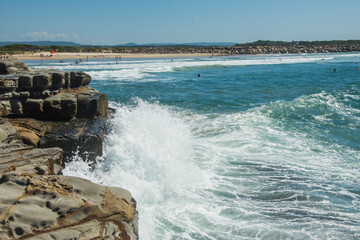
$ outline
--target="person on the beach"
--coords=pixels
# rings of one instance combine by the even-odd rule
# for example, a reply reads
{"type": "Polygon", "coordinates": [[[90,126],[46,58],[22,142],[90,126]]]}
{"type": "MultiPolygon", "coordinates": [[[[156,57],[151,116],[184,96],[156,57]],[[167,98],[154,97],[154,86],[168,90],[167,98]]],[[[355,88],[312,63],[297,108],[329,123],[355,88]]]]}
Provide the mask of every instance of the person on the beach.
{"type": "Polygon", "coordinates": [[[334,68],[333,72],[336,73],[336,68],[334,68]]]}

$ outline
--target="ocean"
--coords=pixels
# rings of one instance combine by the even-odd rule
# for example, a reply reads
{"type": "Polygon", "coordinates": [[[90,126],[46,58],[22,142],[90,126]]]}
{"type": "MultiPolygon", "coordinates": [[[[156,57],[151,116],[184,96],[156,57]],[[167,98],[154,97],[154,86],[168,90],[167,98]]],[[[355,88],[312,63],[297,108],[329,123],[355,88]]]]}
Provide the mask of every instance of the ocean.
{"type": "Polygon", "coordinates": [[[84,177],[96,183],[128,189],[136,200],[139,214],[139,233],[141,239],[310,239],[360,239],[360,72],[355,69],[360,64],[360,53],[329,54],[257,55],[161,59],[123,59],[116,64],[115,59],[84,59],[77,65],[73,60],[55,61],[25,61],[32,68],[51,68],[68,71],[84,71],[92,76],[91,87],[107,94],[111,106],[117,110],[109,121],[104,152],[95,166],[90,166],[75,155],[73,161],[65,166],[64,175],[84,177]]]}

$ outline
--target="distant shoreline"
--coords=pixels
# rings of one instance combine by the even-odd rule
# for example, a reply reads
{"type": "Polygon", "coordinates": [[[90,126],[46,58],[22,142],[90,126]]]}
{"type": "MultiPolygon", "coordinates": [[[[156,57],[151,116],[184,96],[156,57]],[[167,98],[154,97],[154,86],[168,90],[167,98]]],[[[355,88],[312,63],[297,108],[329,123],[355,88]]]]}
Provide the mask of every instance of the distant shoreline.
{"type": "Polygon", "coordinates": [[[31,51],[13,52],[9,56],[17,58],[21,60],[62,59],[75,59],[98,58],[112,58],[116,59],[125,58],[168,58],[191,57],[202,57],[221,56],[240,55],[263,54],[290,54],[313,53],[329,53],[360,52],[360,44],[353,45],[302,45],[280,46],[271,45],[257,46],[242,46],[220,47],[140,47],[118,48],[112,48],[100,49],[98,53],[87,49],[77,49],[78,51],[59,49],[58,53],[52,50],[54,52],[46,51],[31,51]]]}
{"type": "Polygon", "coordinates": [[[123,58],[170,58],[193,57],[205,57],[218,56],[222,54],[202,53],[185,53],[181,54],[167,53],[158,54],[154,53],[155,54],[149,53],[124,53],[126,54],[118,53],[98,53],[100,54],[92,53],[82,53],[70,52],[54,54],[51,54],[47,52],[41,52],[39,53],[35,53],[15,54],[9,56],[22,60],[46,60],[69,59],[93,59],[110,58],[114,58],[112,59],[118,58],[119,62],[123,58]]]}
{"type": "Polygon", "coordinates": [[[0,46],[0,54],[16,57],[23,60],[40,59],[68,59],[101,58],[113,58],[117,57],[126,58],[167,58],[190,57],[225,56],[234,55],[267,54],[288,54],[311,53],[327,53],[350,52],[360,52],[360,40],[343,40],[321,41],[295,41],[289,42],[260,40],[252,43],[236,44],[232,46],[195,46],[185,45],[139,46],[67,46],[47,45],[41,46],[22,44],[13,44],[4,46],[0,46]]]}

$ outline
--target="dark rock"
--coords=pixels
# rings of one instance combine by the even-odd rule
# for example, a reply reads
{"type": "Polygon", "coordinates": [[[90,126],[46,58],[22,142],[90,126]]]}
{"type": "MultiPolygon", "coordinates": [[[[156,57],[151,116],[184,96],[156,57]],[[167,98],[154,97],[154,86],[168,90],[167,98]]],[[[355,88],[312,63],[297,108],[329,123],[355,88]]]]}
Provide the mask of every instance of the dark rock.
{"type": "Polygon", "coordinates": [[[12,99],[10,100],[11,110],[11,115],[22,115],[23,113],[23,104],[21,100],[16,99],[12,99]]]}
{"type": "Polygon", "coordinates": [[[19,92],[20,96],[20,98],[25,99],[29,98],[30,96],[30,92],[25,91],[23,92],[19,92]]]}
{"type": "Polygon", "coordinates": [[[65,79],[64,88],[70,88],[70,74],[71,76],[70,72],[65,72],[65,79]]]}
{"type": "Polygon", "coordinates": [[[25,102],[24,107],[24,111],[25,115],[30,116],[37,117],[42,116],[43,112],[44,99],[27,99],[25,102]]]}
{"type": "Polygon", "coordinates": [[[83,72],[79,72],[80,71],[76,72],[70,72],[70,88],[77,88],[82,86],[86,86],[90,84],[91,79],[90,75],[87,74],[83,72]]]}
{"type": "Polygon", "coordinates": [[[72,93],[61,93],[57,95],[60,95],[61,99],[61,107],[64,118],[69,120],[75,117],[75,116],[77,112],[77,101],[76,94],[72,93]]]}
{"type": "Polygon", "coordinates": [[[52,76],[52,87],[50,87],[54,90],[55,89],[59,89],[64,87],[65,85],[65,74],[64,72],[61,72],[57,73],[53,73],[52,76]]]}
{"type": "Polygon", "coordinates": [[[95,161],[96,157],[98,156],[102,156],[103,150],[103,145],[106,129],[106,118],[97,118],[97,119],[90,121],[88,121],[80,138],[79,155],[84,159],[86,159],[90,161],[95,161]]]}
{"type": "Polygon", "coordinates": [[[33,86],[33,76],[29,75],[22,75],[24,76],[20,76],[18,80],[18,88],[22,90],[24,90],[31,89],[33,86]]]}
{"type": "Polygon", "coordinates": [[[78,98],[77,102],[78,104],[78,108],[77,117],[80,118],[93,118],[97,116],[106,116],[108,109],[108,100],[106,94],[100,93],[97,91],[93,89],[87,89],[78,94],[78,98]]]}
{"type": "Polygon", "coordinates": [[[20,93],[13,91],[12,94],[12,98],[15,99],[19,99],[20,97],[20,93]]]}
{"type": "Polygon", "coordinates": [[[44,75],[37,75],[33,77],[33,88],[39,90],[44,90],[49,88],[50,86],[50,77],[48,75],[42,74],[44,75]]]}
{"type": "Polygon", "coordinates": [[[84,159],[84,160],[95,161],[96,157],[102,155],[104,137],[106,129],[106,118],[98,118],[93,120],[85,119],[75,119],[69,122],[49,122],[49,129],[45,135],[41,138],[39,143],[39,147],[44,148],[52,147],[57,146],[61,147],[64,151],[64,162],[71,160],[71,159],[77,151],[78,155],[84,159]]]}
{"type": "Polygon", "coordinates": [[[71,120],[76,115],[77,111],[77,102],[76,95],[73,93],[59,93],[59,94],[49,97],[44,100],[44,112],[46,116],[42,116],[47,119],[66,120],[71,120]]]}
{"type": "Polygon", "coordinates": [[[12,74],[21,71],[29,71],[29,70],[25,63],[16,59],[2,59],[4,60],[0,60],[0,74],[4,75],[7,74],[12,74]]]}
{"type": "Polygon", "coordinates": [[[43,137],[41,138],[39,142],[38,147],[43,148],[48,148],[54,146],[60,147],[60,148],[64,150],[64,162],[67,162],[71,160],[71,156],[72,158],[76,152],[77,152],[79,144],[79,139],[77,136],[72,134],[67,133],[63,135],[57,134],[47,134],[43,137]]]}

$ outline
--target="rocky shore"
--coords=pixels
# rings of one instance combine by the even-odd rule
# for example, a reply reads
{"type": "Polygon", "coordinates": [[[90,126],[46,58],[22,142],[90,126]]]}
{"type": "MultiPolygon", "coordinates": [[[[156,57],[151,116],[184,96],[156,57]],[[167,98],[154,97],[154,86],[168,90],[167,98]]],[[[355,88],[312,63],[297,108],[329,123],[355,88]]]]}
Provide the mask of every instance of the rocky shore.
{"type": "Polygon", "coordinates": [[[62,176],[61,171],[66,161],[70,161],[76,150],[82,158],[91,161],[95,161],[97,156],[102,155],[102,147],[108,112],[108,101],[106,95],[88,86],[91,80],[90,76],[82,72],[63,72],[55,70],[38,70],[30,69],[22,62],[15,59],[0,60],[0,223],[0,239],[138,239],[138,217],[136,209],[136,202],[128,191],[118,188],[101,186],[86,180],[74,177],[62,176]]]}
{"type": "Polygon", "coordinates": [[[179,46],[173,47],[168,46],[164,47],[134,47],[112,48],[103,50],[108,53],[129,54],[202,54],[225,55],[253,54],[285,54],[308,53],[330,53],[360,51],[360,45],[312,45],[308,46],[304,45],[297,45],[295,46],[225,46],[211,46],[207,47],[199,46],[193,47],[189,46],[183,47],[179,46]]]}
{"type": "MultiPolygon", "coordinates": [[[[86,47],[79,48],[77,52],[59,52],[58,55],[53,55],[46,52],[22,51],[11,53],[16,57],[20,59],[64,59],[99,58],[165,58],[188,57],[204,57],[219,56],[240,55],[263,54],[287,54],[310,53],[329,53],[352,52],[360,52],[360,44],[311,44],[303,45],[299,44],[271,45],[259,45],[254,43],[254,45],[241,44],[232,46],[150,46],[124,47],[100,47],[99,55],[90,48],[86,47]]],[[[5,58],[12,55],[3,55],[3,58],[5,58]]]]}

